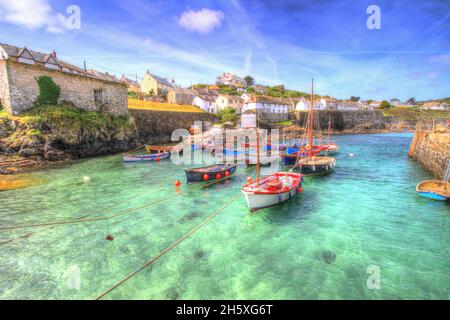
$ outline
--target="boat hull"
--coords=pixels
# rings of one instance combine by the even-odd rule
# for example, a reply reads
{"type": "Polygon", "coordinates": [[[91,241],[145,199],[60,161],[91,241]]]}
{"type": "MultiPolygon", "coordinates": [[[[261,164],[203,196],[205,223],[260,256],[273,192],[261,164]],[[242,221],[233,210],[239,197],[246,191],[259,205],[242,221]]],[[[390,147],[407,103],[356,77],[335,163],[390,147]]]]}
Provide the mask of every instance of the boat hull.
{"type": "Polygon", "coordinates": [[[283,172],[281,173],[277,173],[268,177],[264,178],[263,180],[277,175],[281,177],[288,175],[294,179],[295,183],[292,184],[288,190],[282,191],[273,192],[252,190],[251,184],[244,185],[242,191],[243,193],[249,208],[252,212],[258,210],[275,206],[280,204],[293,198],[297,193],[302,184],[302,179],[301,175],[290,173],[288,174],[283,172]]]}
{"type": "Polygon", "coordinates": [[[186,173],[187,183],[190,184],[205,182],[210,182],[224,178],[227,178],[226,173],[228,170],[228,177],[232,176],[236,172],[237,166],[236,164],[226,164],[222,165],[214,165],[212,166],[185,170],[186,173]],[[208,176],[208,180],[204,180],[206,173],[208,176]],[[221,178],[215,178],[219,174],[221,178]]]}
{"type": "Polygon", "coordinates": [[[170,153],[166,152],[162,152],[164,153],[147,154],[143,155],[124,155],[123,157],[123,161],[128,163],[129,162],[139,162],[156,161],[168,158],[170,157],[170,153]]]}
{"type": "Polygon", "coordinates": [[[419,195],[426,198],[439,201],[450,201],[450,182],[448,182],[437,180],[427,180],[421,182],[416,186],[416,190],[419,195]]]}
{"type": "Polygon", "coordinates": [[[330,173],[335,170],[336,164],[336,160],[332,158],[328,157],[313,157],[313,159],[309,160],[306,158],[301,160],[297,163],[299,172],[303,175],[306,176],[322,175],[330,173]]]}

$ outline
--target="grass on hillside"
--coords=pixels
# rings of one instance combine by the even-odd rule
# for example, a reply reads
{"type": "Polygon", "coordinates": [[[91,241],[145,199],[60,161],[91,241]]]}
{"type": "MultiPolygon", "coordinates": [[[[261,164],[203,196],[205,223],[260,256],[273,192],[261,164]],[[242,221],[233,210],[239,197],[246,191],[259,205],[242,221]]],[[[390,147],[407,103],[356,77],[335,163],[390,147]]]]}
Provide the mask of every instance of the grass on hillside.
{"type": "MultiPolygon", "coordinates": [[[[110,127],[125,128],[129,128],[133,127],[130,116],[116,116],[104,115],[99,112],[92,112],[72,107],[73,106],[60,105],[62,106],[38,106],[28,110],[19,116],[11,116],[5,110],[0,110],[0,117],[6,117],[17,121],[22,124],[27,125],[31,128],[37,125],[58,126],[56,127],[71,129],[96,129],[110,127]]],[[[32,129],[30,134],[37,134],[38,132],[32,129]]]]}
{"type": "Polygon", "coordinates": [[[450,118],[450,111],[430,110],[420,110],[409,107],[401,106],[397,106],[386,110],[382,110],[384,116],[389,117],[397,117],[403,120],[419,120],[422,116],[424,114],[431,117],[440,119],[445,118],[450,118]]]}
{"type": "Polygon", "coordinates": [[[275,123],[275,125],[286,126],[291,126],[292,124],[292,120],[288,120],[284,121],[275,123]]]}
{"type": "Polygon", "coordinates": [[[188,112],[203,113],[205,112],[198,107],[190,105],[184,105],[174,104],[155,102],[140,100],[132,99],[128,99],[128,109],[145,110],[155,111],[178,112],[188,112]]]}

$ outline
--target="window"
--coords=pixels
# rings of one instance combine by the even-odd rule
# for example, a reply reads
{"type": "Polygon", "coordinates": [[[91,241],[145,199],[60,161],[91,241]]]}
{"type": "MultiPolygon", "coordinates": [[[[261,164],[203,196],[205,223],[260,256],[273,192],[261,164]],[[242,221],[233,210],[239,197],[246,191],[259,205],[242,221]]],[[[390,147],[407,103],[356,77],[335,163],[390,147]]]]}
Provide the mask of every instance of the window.
{"type": "Polygon", "coordinates": [[[35,61],[31,59],[20,57],[19,56],[18,62],[27,64],[31,64],[30,65],[35,63],[35,61]]]}
{"type": "Polygon", "coordinates": [[[102,90],[100,89],[98,90],[94,90],[94,100],[96,105],[101,105],[102,103],[102,90]]]}
{"type": "Polygon", "coordinates": [[[59,69],[59,66],[55,64],[49,63],[45,63],[45,67],[51,69],[57,69],[55,70],[59,69]]]}

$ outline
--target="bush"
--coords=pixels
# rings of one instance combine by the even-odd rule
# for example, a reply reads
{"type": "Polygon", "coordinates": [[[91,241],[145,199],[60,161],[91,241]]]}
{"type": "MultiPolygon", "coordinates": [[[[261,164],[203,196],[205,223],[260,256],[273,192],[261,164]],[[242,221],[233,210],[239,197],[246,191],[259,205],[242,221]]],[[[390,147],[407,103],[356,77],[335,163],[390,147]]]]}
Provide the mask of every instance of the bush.
{"type": "Polygon", "coordinates": [[[232,108],[227,108],[220,110],[217,115],[220,119],[221,123],[229,122],[233,122],[234,123],[237,121],[236,110],[232,108]]]}
{"type": "Polygon", "coordinates": [[[53,81],[51,77],[47,76],[41,76],[36,80],[39,87],[39,95],[36,101],[36,106],[49,105],[57,105],[60,97],[61,90],[59,86],[53,81]]]}
{"type": "Polygon", "coordinates": [[[384,100],[380,103],[380,104],[379,108],[382,109],[388,109],[392,108],[392,106],[388,101],[384,100]]]}

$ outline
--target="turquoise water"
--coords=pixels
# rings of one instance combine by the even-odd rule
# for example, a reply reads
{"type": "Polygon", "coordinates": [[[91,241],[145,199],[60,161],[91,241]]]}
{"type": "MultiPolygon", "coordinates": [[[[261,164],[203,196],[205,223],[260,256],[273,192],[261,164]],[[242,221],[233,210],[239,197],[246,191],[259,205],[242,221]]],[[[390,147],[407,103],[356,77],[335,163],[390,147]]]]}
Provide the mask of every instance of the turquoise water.
{"type": "MultiPolygon", "coordinates": [[[[450,206],[446,203],[430,201],[415,194],[416,182],[430,177],[419,165],[406,157],[412,134],[343,135],[335,138],[342,148],[337,158],[337,170],[333,175],[306,179],[303,193],[281,206],[249,214],[245,201],[241,196],[204,227],[152,265],[107,295],[104,299],[450,299],[450,206]],[[370,290],[367,286],[367,268],[372,265],[380,267],[381,289],[370,290]]],[[[0,299],[92,299],[157,255],[227,203],[240,189],[246,178],[254,173],[253,169],[238,168],[237,177],[206,189],[183,185],[178,193],[173,184],[176,179],[184,180],[183,167],[173,165],[170,160],[147,164],[123,164],[119,156],[77,161],[70,166],[33,173],[32,177],[46,180],[44,184],[24,190],[0,192],[0,227],[110,215],[130,208],[143,207],[110,220],[63,225],[0,231],[0,299]],[[114,241],[104,240],[107,234],[114,235],[114,241]],[[170,199],[151,206],[154,201],[170,199]],[[84,182],[83,177],[90,177],[90,182],[84,182]]]]}

